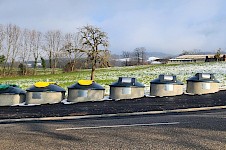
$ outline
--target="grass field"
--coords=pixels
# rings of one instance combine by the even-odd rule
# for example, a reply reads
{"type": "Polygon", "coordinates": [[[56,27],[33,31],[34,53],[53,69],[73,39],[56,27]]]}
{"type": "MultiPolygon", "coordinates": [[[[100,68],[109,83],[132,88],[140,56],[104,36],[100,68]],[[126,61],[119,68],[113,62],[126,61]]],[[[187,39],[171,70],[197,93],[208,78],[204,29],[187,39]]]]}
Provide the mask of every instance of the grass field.
{"type": "MultiPolygon", "coordinates": [[[[191,77],[195,75],[195,73],[214,73],[216,78],[221,82],[220,85],[221,88],[226,88],[225,84],[226,82],[226,62],[215,62],[213,63],[196,63],[188,64],[166,65],[148,65],[142,66],[120,67],[116,67],[97,69],[95,76],[96,77],[95,81],[100,84],[106,88],[106,94],[110,93],[109,92],[109,84],[110,84],[118,79],[118,77],[133,77],[137,78],[139,82],[143,83],[146,87],[146,91],[148,91],[150,86],[150,81],[158,77],[159,74],[172,74],[177,75],[178,79],[186,84],[186,80],[191,77]]],[[[23,90],[31,86],[38,81],[51,81],[56,82],[62,87],[66,89],[69,86],[73,84],[77,81],[81,79],[90,79],[90,70],[86,69],[87,70],[82,70],[70,73],[60,73],[53,75],[48,74],[48,75],[25,76],[0,78],[0,83],[4,83],[15,84],[19,85],[23,90]]]]}

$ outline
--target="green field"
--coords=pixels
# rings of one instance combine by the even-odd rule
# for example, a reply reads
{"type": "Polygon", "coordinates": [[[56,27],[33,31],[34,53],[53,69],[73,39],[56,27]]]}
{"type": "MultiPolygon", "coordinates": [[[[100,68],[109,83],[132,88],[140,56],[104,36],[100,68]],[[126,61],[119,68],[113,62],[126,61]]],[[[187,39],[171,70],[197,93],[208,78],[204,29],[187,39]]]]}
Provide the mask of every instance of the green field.
{"type": "MultiPolygon", "coordinates": [[[[80,70],[75,72],[65,73],[58,71],[57,74],[49,74],[43,75],[45,74],[41,73],[42,75],[29,76],[25,76],[9,77],[0,78],[0,83],[16,84],[20,86],[21,88],[25,89],[32,85],[36,82],[41,81],[51,81],[59,83],[57,84],[65,88],[73,84],[77,81],[81,79],[90,79],[90,76],[91,70],[87,69],[83,70],[80,70]]],[[[118,79],[119,76],[127,76],[132,75],[132,72],[141,71],[141,70],[154,67],[155,66],[135,66],[131,67],[119,67],[105,68],[97,69],[95,73],[95,81],[100,84],[103,85],[108,85],[118,79]]]]}
{"type": "MultiPolygon", "coordinates": [[[[186,84],[186,80],[191,77],[195,75],[195,73],[201,72],[206,73],[215,73],[216,78],[221,82],[220,86],[224,89],[226,78],[226,62],[216,62],[214,63],[200,63],[188,64],[166,65],[146,65],[142,66],[120,67],[116,67],[97,69],[95,75],[95,81],[100,84],[106,88],[106,93],[110,92],[109,91],[109,84],[110,84],[118,79],[118,77],[133,77],[137,78],[139,82],[143,83],[146,87],[146,90],[148,90],[150,85],[150,81],[158,77],[159,74],[172,74],[177,75],[178,79],[186,84]]],[[[59,73],[54,75],[49,74],[45,75],[28,76],[10,77],[0,78],[0,83],[4,83],[15,84],[19,85],[23,90],[31,86],[38,81],[51,81],[56,82],[62,87],[66,89],[69,86],[73,84],[77,81],[81,79],[90,79],[90,69],[85,69],[87,70],[82,70],[74,72],[68,73],[63,73],[60,71],[56,72],[59,73]]]]}

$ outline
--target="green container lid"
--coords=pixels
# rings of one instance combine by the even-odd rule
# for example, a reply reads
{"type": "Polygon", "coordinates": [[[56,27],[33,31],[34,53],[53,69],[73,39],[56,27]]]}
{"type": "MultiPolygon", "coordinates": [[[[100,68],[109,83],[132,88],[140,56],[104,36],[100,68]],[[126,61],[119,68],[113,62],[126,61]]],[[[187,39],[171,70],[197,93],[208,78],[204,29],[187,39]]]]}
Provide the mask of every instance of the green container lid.
{"type": "Polygon", "coordinates": [[[4,84],[0,84],[0,94],[10,93],[13,94],[25,94],[25,91],[19,88],[20,87],[16,85],[4,84]]]}
{"type": "Polygon", "coordinates": [[[4,90],[10,87],[10,85],[2,84],[0,84],[0,90],[4,90]]]}

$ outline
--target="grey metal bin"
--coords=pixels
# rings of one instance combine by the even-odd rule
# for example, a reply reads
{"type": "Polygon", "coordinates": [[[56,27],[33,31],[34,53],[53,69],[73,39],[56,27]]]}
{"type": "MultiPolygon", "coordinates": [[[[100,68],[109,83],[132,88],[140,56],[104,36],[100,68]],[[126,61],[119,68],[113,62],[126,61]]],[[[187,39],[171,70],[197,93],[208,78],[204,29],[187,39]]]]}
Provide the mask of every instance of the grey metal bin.
{"type": "Polygon", "coordinates": [[[26,104],[47,104],[58,103],[64,99],[65,98],[65,94],[66,90],[64,89],[52,82],[37,82],[36,84],[26,90],[27,91],[26,96],[26,104]]]}
{"type": "Polygon", "coordinates": [[[163,74],[159,75],[159,78],[155,79],[150,82],[150,95],[155,96],[163,97],[164,96],[169,96],[182,95],[183,93],[183,83],[177,80],[175,75],[166,75],[163,74]]]}
{"type": "Polygon", "coordinates": [[[124,99],[128,99],[139,98],[144,96],[144,85],[136,81],[136,78],[123,77],[119,77],[118,81],[111,84],[110,87],[110,98],[113,99],[118,99],[116,100],[124,99]]]}
{"type": "Polygon", "coordinates": [[[219,81],[215,79],[214,74],[208,73],[198,73],[194,76],[192,77],[187,80],[187,87],[186,92],[188,93],[195,94],[199,94],[199,95],[203,94],[214,93],[219,91],[219,81]]]}
{"type": "Polygon", "coordinates": [[[26,92],[18,87],[19,86],[14,85],[0,84],[0,106],[4,106],[19,105],[19,104],[24,102],[25,100],[25,94],[26,92]]]}
{"type": "Polygon", "coordinates": [[[105,88],[91,80],[79,80],[79,81],[72,85],[68,87],[68,96],[67,101],[69,102],[73,102],[75,103],[79,102],[96,101],[103,101],[105,90],[105,88]]]}

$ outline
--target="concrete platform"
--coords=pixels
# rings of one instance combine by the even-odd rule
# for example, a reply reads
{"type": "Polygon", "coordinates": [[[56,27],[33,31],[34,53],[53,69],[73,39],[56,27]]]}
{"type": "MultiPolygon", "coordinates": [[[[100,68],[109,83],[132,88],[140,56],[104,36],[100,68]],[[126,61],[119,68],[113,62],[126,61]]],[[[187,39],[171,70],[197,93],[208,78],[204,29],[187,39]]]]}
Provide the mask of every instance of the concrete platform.
{"type": "Polygon", "coordinates": [[[32,106],[6,106],[0,107],[0,119],[9,119],[32,118],[52,117],[73,116],[97,115],[107,114],[130,113],[142,112],[157,111],[173,110],[177,109],[196,108],[205,107],[222,106],[226,106],[226,101],[225,96],[226,94],[226,90],[222,91],[217,92],[219,93],[200,95],[183,95],[171,97],[148,97],[138,98],[133,100],[113,101],[91,102],[78,103],[74,104],[70,104],[66,105],[62,103],[49,105],[51,104],[32,106]]]}

